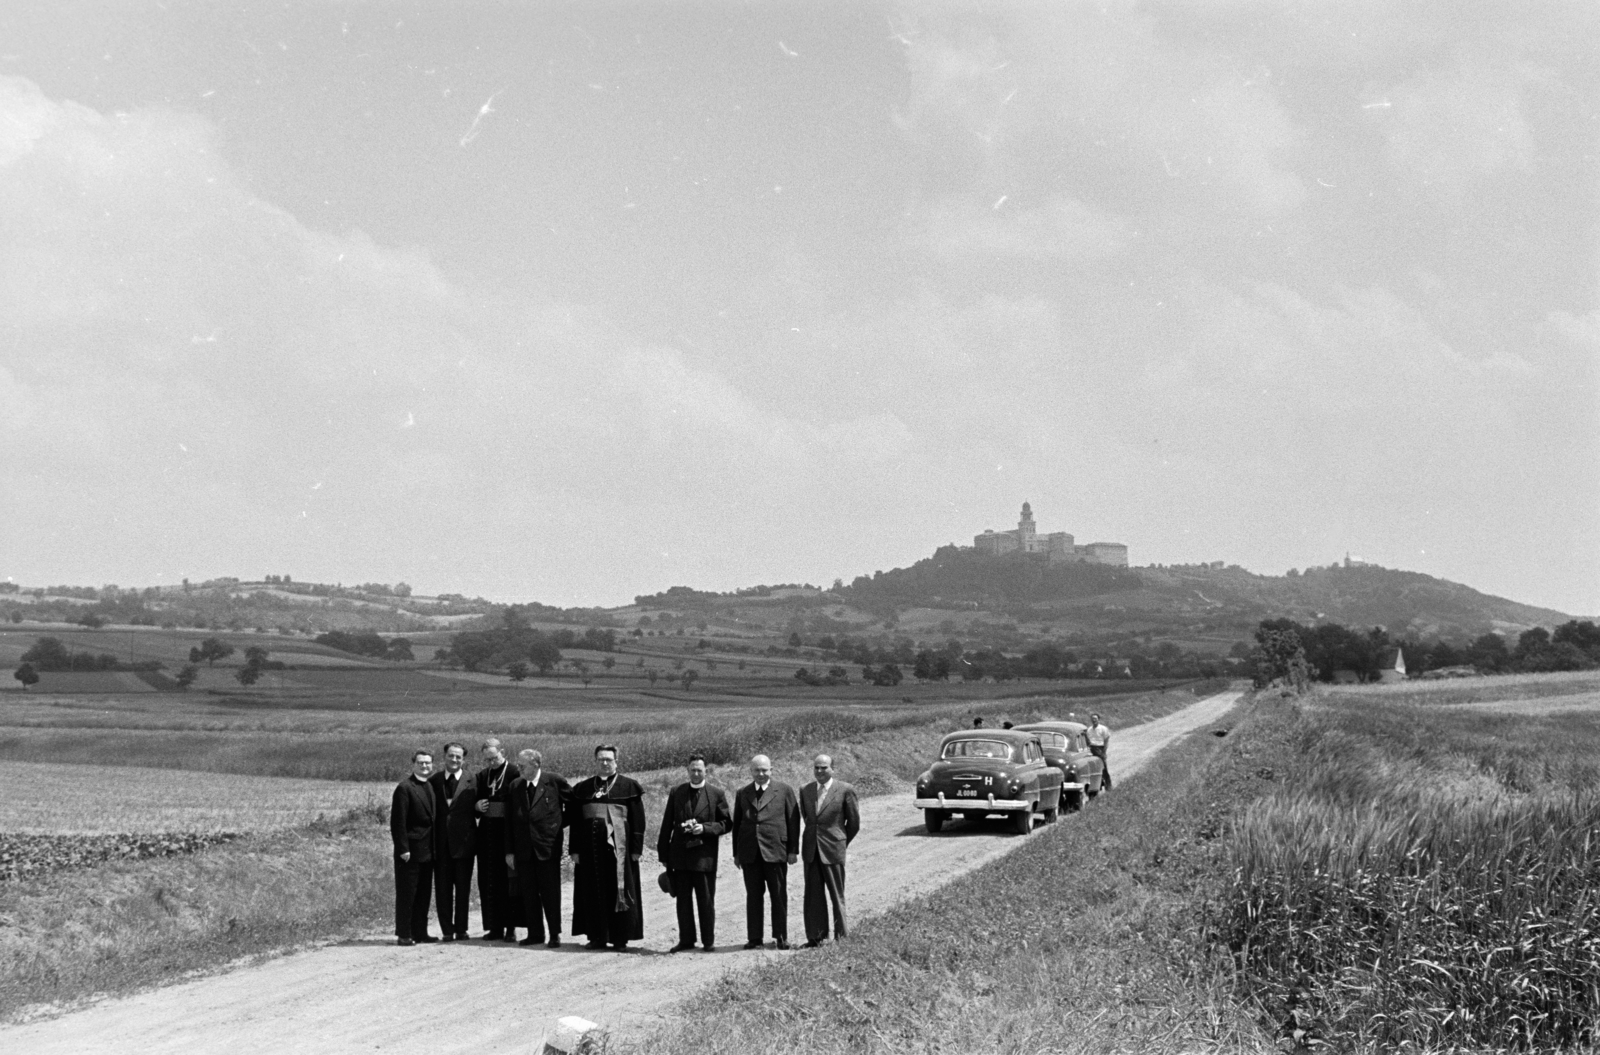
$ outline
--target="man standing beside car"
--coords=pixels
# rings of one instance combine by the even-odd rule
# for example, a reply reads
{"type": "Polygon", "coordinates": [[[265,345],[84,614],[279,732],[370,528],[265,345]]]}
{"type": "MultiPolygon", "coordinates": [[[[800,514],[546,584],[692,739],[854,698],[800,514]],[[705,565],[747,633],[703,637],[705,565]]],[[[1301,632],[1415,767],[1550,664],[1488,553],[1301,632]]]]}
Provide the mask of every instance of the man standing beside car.
{"type": "Polygon", "coordinates": [[[814,760],[814,781],[805,785],[800,792],[801,811],[804,824],[801,855],[804,862],[804,903],[803,914],[808,948],[817,948],[829,935],[829,905],[831,901],[833,937],[837,940],[847,937],[845,890],[845,867],[847,847],[861,828],[858,798],[852,785],[834,778],[831,756],[821,753],[814,760]]]}
{"type": "Polygon", "coordinates": [[[392,797],[390,822],[395,864],[395,931],[398,946],[410,946],[439,940],[428,934],[429,886],[427,879],[431,876],[435,835],[435,793],[429,781],[432,770],[432,754],[419,749],[412,755],[412,772],[397,785],[392,797]]]}
{"type": "Polygon", "coordinates": [[[657,854],[669,875],[676,904],[679,939],[671,952],[691,951],[696,945],[696,907],[699,921],[698,940],[708,952],[714,948],[715,901],[719,840],[732,824],[725,790],[709,782],[704,755],[693,753],[687,763],[688,781],[673,788],[668,797],[658,837],[657,854]]]}
{"type": "Polygon", "coordinates": [[[753,781],[737,792],[732,817],[733,850],[736,862],[742,871],[747,897],[747,950],[763,946],[763,895],[771,901],[772,932],[778,949],[789,949],[787,937],[787,867],[797,862],[800,836],[800,813],[798,797],[791,786],[772,779],[772,765],[767,755],[755,755],[750,762],[753,781]]]}
{"type": "Polygon", "coordinates": [[[475,783],[464,770],[465,746],[452,741],[443,746],[444,769],[431,777],[436,801],[435,899],[438,918],[445,941],[468,939],[469,900],[476,845],[475,783]]]}
{"type": "Polygon", "coordinates": [[[1090,727],[1085,732],[1091,754],[1100,759],[1103,767],[1102,786],[1103,790],[1110,791],[1112,787],[1112,779],[1107,761],[1107,751],[1111,734],[1110,730],[1102,724],[1099,714],[1092,714],[1090,727]]]}

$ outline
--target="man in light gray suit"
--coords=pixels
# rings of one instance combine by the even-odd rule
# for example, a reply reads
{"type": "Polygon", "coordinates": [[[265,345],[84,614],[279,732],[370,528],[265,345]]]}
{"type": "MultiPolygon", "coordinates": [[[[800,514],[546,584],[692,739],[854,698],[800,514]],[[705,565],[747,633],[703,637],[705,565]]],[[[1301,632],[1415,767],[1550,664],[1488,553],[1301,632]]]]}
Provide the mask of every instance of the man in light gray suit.
{"type": "Polygon", "coordinates": [[[852,785],[834,778],[831,757],[823,753],[814,759],[815,780],[803,786],[800,793],[801,814],[804,824],[801,853],[804,864],[804,921],[807,937],[806,948],[817,948],[829,935],[829,905],[831,901],[833,937],[837,940],[847,937],[845,889],[845,870],[847,847],[860,830],[859,799],[852,785]]]}

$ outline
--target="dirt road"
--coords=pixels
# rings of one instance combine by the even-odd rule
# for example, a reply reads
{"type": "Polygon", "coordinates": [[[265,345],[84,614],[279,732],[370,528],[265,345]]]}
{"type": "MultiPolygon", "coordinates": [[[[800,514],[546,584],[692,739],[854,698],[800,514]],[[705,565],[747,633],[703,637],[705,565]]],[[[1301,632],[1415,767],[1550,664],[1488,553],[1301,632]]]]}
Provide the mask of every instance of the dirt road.
{"type": "MultiPolygon", "coordinates": [[[[441,1052],[525,1051],[557,1016],[574,1014],[623,1030],[648,1022],[726,970],[805,952],[743,951],[743,891],[737,870],[726,860],[719,880],[719,952],[664,953],[677,941],[672,903],[653,884],[656,870],[647,856],[644,948],[629,953],[589,952],[576,947],[530,949],[479,941],[398,949],[388,935],[324,947],[129,998],[114,1000],[56,1019],[0,1029],[0,1050],[38,1054],[84,1052],[297,1052],[441,1052]],[[420,1035],[400,1028],[411,1022],[427,1023],[420,1035]]],[[[936,887],[1024,842],[995,825],[954,824],[938,836],[926,835],[918,812],[903,794],[864,799],[862,832],[851,846],[849,869],[851,915],[858,921],[936,887]]],[[[1115,732],[1110,762],[1119,783],[1136,773],[1164,744],[1225,714],[1241,694],[1227,691],[1163,718],[1115,732]]],[[[797,870],[791,872],[790,936],[801,935],[797,870]]]]}

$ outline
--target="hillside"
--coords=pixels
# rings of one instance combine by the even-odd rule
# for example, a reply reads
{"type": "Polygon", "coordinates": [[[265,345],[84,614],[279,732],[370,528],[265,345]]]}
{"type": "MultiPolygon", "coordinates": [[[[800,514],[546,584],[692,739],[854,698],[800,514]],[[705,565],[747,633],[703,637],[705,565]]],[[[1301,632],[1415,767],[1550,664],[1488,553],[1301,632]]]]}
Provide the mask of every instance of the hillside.
{"type": "Polygon", "coordinates": [[[1237,566],[1203,565],[1128,569],[1080,564],[1051,566],[1036,557],[1016,555],[995,558],[950,545],[910,567],[858,578],[840,593],[856,607],[884,615],[913,609],[984,610],[1020,623],[1054,624],[1067,634],[1152,633],[1159,637],[1207,634],[1226,629],[1246,634],[1259,620],[1284,616],[1303,621],[1327,620],[1354,626],[1383,626],[1396,635],[1467,637],[1488,631],[1515,632],[1536,625],[1554,626],[1571,618],[1565,614],[1496,597],[1429,575],[1372,566],[1331,566],[1283,576],[1259,576],[1237,566]]]}
{"type": "MultiPolygon", "coordinates": [[[[890,643],[942,644],[955,637],[968,646],[1020,650],[1045,641],[1117,653],[1168,643],[1199,654],[1224,655],[1266,618],[1288,617],[1306,623],[1329,621],[1355,627],[1385,626],[1393,636],[1468,640],[1488,630],[1513,636],[1531,626],[1555,627],[1571,618],[1560,612],[1518,603],[1424,574],[1370,566],[1316,568],[1284,576],[1262,576],[1236,566],[1209,565],[1127,568],[1082,564],[1057,564],[1022,555],[992,557],[949,545],[917,563],[823,589],[808,585],[760,586],[722,594],[679,586],[613,609],[559,609],[535,603],[517,606],[525,619],[539,625],[610,627],[626,633],[639,649],[672,652],[704,639],[742,654],[845,638],[890,643]]],[[[501,606],[456,595],[413,597],[403,584],[354,586],[225,579],[174,588],[58,587],[0,591],[0,618],[12,624],[59,624],[97,618],[113,625],[266,632],[303,637],[333,629],[428,635],[497,623],[501,606]]]]}

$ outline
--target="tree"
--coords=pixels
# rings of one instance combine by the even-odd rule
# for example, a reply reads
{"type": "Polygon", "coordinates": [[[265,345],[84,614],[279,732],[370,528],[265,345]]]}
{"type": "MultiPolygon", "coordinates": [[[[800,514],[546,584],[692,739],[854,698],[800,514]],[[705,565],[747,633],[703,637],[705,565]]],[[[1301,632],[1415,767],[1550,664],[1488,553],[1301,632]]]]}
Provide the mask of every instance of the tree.
{"type": "Polygon", "coordinates": [[[608,673],[615,667],[616,663],[615,657],[611,655],[607,655],[602,662],[602,666],[606,669],[608,673]]]}
{"type": "Polygon", "coordinates": [[[681,679],[684,689],[689,689],[698,677],[698,672],[692,669],[689,669],[682,672],[681,679]]]}
{"type": "Polygon", "coordinates": [[[262,667],[247,664],[239,669],[234,675],[241,685],[249,686],[254,684],[260,677],[262,673],[262,667]]]}
{"type": "Polygon", "coordinates": [[[893,663],[887,663],[880,666],[872,680],[874,685],[889,687],[898,685],[903,679],[903,674],[899,666],[893,663]]]}
{"type": "Polygon", "coordinates": [[[14,671],[14,678],[20,682],[24,691],[40,680],[40,676],[36,670],[30,663],[24,662],[14,671]]]}
{"type": "Polygon", "coordinates": [[[179,689],[187,691],[196,679],[198,675],[198,668],[193,664],[189,664],[180,669],[175,676],[175,681],[179,689]]]}
{"type": "Polygon", "coordinates": [[[250,646],[245,649],[246,665],[259,668],[264,668],[268,662],[269,651],[261,646],[250,646]]]}
{"type": "Polygon", "coordinates": [[[801,636],[798,632],[794,632],[789,635],[788,643],[790,647],[801,647],[803,643],[801,636]]]}
{"type": "Polygon", "coordinates": [[[526,650],[527,657],[537,668],[541,674],[546,674],[562,660],[561,653],[559,648],[550,640],[540,637],[529,644],[526,650]]]}
{"type": "Polygon", "coordinates": [[[390,641],[383,657],[393,661],[413,661],[415,657],[412,648],[411,642],[405,638],[397,637],[390,641]]]}
{"type": "Polygon", "coordinates": [[[437,665],[442,668],[448,665],[453,665],[456,661],[455,654],[449,649],[445,648],[440,648],[435,650],[433,657],[437,665]]]}
{"type": "Polygon", "coordinates": [[[198,648],[192,648],[190,652],[190,662],[197,663],[204,660],[209,666],[214,666],[216,660],[225,658],[235,652],[235,647],[215,637],[211,637],[203,640],[198,648]]]}
{"type": "Polygon", "coordinates": [[[1276,680],[1282,680],[1293,686],[1296,692],[1303,693],[1306,689],[1312,673],[1297,630],[1279,628],[1273,624],[1283,621],[1262,621],[1255,634],[1258,645],[1253,655],[1255,669],[1254,678],[1257,687],[1264,687],[1276,680]]]}
{"type": "Polygon", "coordinates": [[[520,661],[510,664],[507,668],[507,673],[509,678],[514,682],[520,682],[526,679],[530,675],[531,671],[528,663],[520,661]]]}
{"type": "Polygon", "coordinates": [[[85,611],[73,622],[91,629],[96,629],[105,625],[107,621],[104,617],[93,611],[85,611]]]}

